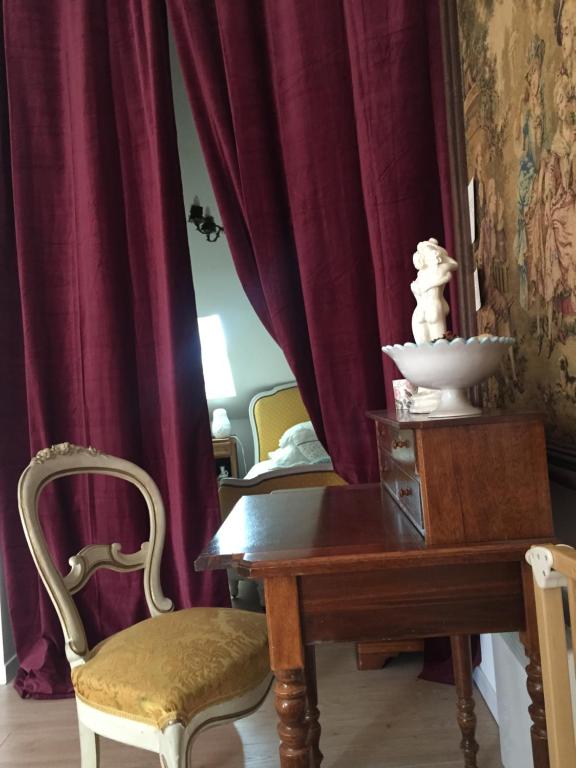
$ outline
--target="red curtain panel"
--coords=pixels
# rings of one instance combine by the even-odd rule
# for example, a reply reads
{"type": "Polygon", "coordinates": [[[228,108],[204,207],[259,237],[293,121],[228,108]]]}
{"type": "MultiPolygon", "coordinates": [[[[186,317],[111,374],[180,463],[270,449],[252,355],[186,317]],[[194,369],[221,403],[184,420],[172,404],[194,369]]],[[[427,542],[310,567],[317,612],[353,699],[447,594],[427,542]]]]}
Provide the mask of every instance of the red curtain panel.
{"type": "Polygon", "coordinates": [[[167,0],[189,96],[237,271],[254,308],[287,356],[314,422],[340,473],[351,482],[375,480],[378,476],[372,426],[364,412],[391,403],[391,379],[398,375],[380,350],[383,344],[411,340],[413,254],[417,242],[432,236],[451,245],[449,186],[437,0],[293,0],[289,2],[238,0],[167,0]]]}
{"type": "MultiPolygon", "coordinates": [[[[0,539],[11,615],[20,665],[16,688],[25,696],[66,695],[70,688],[59,625],[34,568],[22,534],[16,502],[16,480],[32,454],[46,446],[63,441],[87,444],[142,464],[158,482],[167,507],[168,531],[163,567],[164,589],[179,607],[228,602],[224,573],[194,574],[193,558],[217,528],[219,517],[178,159],[171,90],[165,8],[155,0],[51,0],[3,1],[3,46],[5,61],[0,84],[1,133],[0,356],[0,539]]],[[[148,534],[146,508],[126,483],[99,478],[58,482],[42,501],[41,517],[49,544],[56,552],[64,573],[68,558],[84,543],[121,541],[125,552],[138,548],[148,534]]],[[[145,615],[139,574],[125,575],[103,572],[78,597],[92,642],[145,615]]]]}

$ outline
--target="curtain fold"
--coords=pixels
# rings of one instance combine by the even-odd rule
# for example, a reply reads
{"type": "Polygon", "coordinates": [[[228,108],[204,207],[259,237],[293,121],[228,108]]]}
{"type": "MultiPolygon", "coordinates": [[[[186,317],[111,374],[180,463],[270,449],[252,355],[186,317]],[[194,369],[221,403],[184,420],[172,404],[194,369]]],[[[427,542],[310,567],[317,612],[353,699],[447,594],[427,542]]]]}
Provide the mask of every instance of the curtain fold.
{"type": "MultiPolygon", "coordinates": [[[[167,0],[190,100],[236,268],[246,292],[260,318],[286,354],[318,432],[339,471],[350,482],[374,481],[378,474],[373,428],[364,413],[392,402],[391,380],[398,374],[380,349],[383,344],[410,341],[413,300],[409,286],[415,275],[411,257],[418,241],[434,236],[451,244],[450,207],[442,75],[441,70],[437,0],[339,0],[275,2],[247,0],[167,0]]],[[[452,314],[458,309],[452,294],[452,314]]]]}
{"type": "MultiPolygon", "coordinates": [[[[3,38],[5,59],[0,86],[2,187],[0,342],[3,374],[0,380],[0,412],[3,428],[0,443],[0,533],[11,617],[21,666],[16,685],[22,696],[66,695],[71,689],[63,654],[60,628],[29,556],[19,522],[15,496],[18,475],[36,450],[63,440],[93,446],[139,463],[157,480],[167,506],[168,530],[163,567],[163,587],[178,607],[228,603],[225,573],[193,574],[193,558],[217,528],[219,515],[180,177],[171,91],[165,7],[154,0],[79,1],[3,0],[3,38]]],[[[62,481],[47,491],[40,513],[49,543],[57,552],[63,571],[81,541],[121,541],[126,552],[138,548],[148,531],[146,511],[134,491],[114,479],[62,481]]],[[[138,573],[125,576],[104,571],[78,597],[92,642],[146,615],[138,573]]]]}
{"type": "MultiPolygon", "coordinates": [[[[286,355],[318,433],[325,444],[339,473],[352,483],[379,479],[373,427],[365,411],[393,405],[392,380],[399,374],[380,346],[412,340],[411,318],[415,303],[409,287],[416,274],[411,259],[418,241],[436,236],[453,253],[452,210],[438,0],[289,0],[166,0],[195,120],[238,275],[255,310],[286,355]]],[[[427,642],[423,677],[444,681],[451,678],[448,640],[427,642]]],[[[458,330],[456,280],[449,288],[453,329],[458,330]]]]}

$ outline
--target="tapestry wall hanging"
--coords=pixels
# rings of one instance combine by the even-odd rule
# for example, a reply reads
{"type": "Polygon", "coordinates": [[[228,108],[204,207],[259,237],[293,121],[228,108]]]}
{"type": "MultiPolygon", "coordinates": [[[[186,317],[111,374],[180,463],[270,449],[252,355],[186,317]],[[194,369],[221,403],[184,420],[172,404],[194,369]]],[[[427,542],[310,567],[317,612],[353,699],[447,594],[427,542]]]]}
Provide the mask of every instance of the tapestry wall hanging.
{"type": "Polygon", "coordinates": [[[478,269],[482,306],[477,315],[479,332],[516,336],[517,342],[505,361],[500,376],[491,380],[484,392],[485,406],[545,409],[550,443],[570,449],[576,448],[576,4],[576,0],[458,0],[467,154],[468,178],[474,180],[475,222],[474,256],[478,269]]]}

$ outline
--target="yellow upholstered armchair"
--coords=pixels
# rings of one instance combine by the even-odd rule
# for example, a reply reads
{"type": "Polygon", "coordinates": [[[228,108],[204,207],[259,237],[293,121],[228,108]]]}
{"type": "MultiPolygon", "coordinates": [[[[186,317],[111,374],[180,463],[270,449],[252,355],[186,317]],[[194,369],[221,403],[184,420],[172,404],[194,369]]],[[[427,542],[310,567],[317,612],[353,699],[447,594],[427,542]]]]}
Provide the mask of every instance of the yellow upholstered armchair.
{"type": "Polygon", "coordinates": [[[532,567],[541,658],[550,763],[550,768],[565,768],[576,765],[575,719],[576,715],[574,704],[576,682],[574,672],[574,660],[573,653],[576,648],[576,551],[570,547],[560,545],[532,546],[525,558],[532,567]],[[563,589],[567,589],[572,655],[568,651],[566,619],[562,596],[563,589]]]}
{"type": "MultiPolygon", "coordinates": [[[[255,462],[266,464],[270,453],[278,448],[280,439],[287,430],[297,424],[309,421],[310,417],[305,407],[296,383],[292,382],[287,384],[283,384],[257,394],[251,400],[249,407],[249,417],[253,436],[255,462]]],[[[228,478],[222,480],[219,489],[219,496],[221,516],[224,520],[238,500],[243,496],[270,493],[276,491],[347,484],[334,470],[331,462],[315,464],[304,464],[295,466],[276,468],[268,468],[261,473],[244,479],[228,478]]],[[[229,570],[229,583],[232,596],[237,597],[239,579],[234,570],[229,570]]]]}
{"type": "Polygon", "coordinates": [[[202,728],[249,714],[263,701],[271,682],[265,618],[259,614],[227,608],[197,608],[174,611],[172,602],[162,593],[159,572],[165,535],[164,507],[158,488],[149,475],[133,463],[98,452],[94,449],[64,443],[39,452],[23,472],[17,489],[21,518],[32,555],[62,624],[75,692],[79,725],[82,768],[99,768],[98,745],[99,735],[158,753],[164,768],[185,768],[192,739],[202,728]],[[89,544],[70,559],[70,572],[62,575],[51,558],[38,517],[38,499],[46,485],[58,477],[79,474],[104,474],[131,482],[144,496],[150,517],[150,537],[137,552],[124,554],[119,544],[89,544]],[[142,621],[89,648],[85,631],[72,596],[81,589],[99,567],[120,571],[143,570],[145,598],[152,618],[142,621]]]}

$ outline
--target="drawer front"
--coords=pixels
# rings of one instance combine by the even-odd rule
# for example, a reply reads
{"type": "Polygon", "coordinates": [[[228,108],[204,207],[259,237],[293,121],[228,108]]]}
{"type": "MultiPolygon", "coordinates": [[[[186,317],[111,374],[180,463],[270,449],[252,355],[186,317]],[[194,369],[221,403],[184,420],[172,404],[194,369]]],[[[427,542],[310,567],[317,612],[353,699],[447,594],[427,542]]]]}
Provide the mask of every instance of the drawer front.
{"type": "Polygon", "coordinates": [[[424,530],[420,483],[417,479],[405,473],[399,465],[398,465],[385,454],[384,461],[381,465],[381,482],[397,501],[399,505],[422,535],[426,534],[424,530]]]}
{"type": "Polygon", "coordinates": [[[408,474],[414,477],[417,477],[417,471],[415,455],[415,435],[413,430],[407,429],[397,429],[381,423],[377,423],[376,427],[377,433],[378,450],[381,458],[381,466],[384,460],[384,455],[388,454],[396,464],[397,464],[408,474]]]}
{"type": "Polygon", "coordinates": [[[520,562],[491,563],[393,568],[381,571],[349,572],[345,569],[332,573],[299,577],[302,613],[302,624],[305,642],[332,641],[348,642],[489,632],[517,631],[526,628],[520,562]],[[343,595],[351,595],[353,599],[343,599],[343,595]]]}
{"type": "Polygon", "coordinates": [[[380,457],[380,474],[381,482],[388,491],[397,499],[397,493],[399,469],[395,463],[390,458],[389,454],[383,453],[380,457]]]}
{"type": "Polygon", "coordinates": [[[420,484],[418,480],[406,474],[399,468],[396,481],[397,487],[396,498],[404,511],[422,535],[425,535],[422,507],[420,484]]]}

